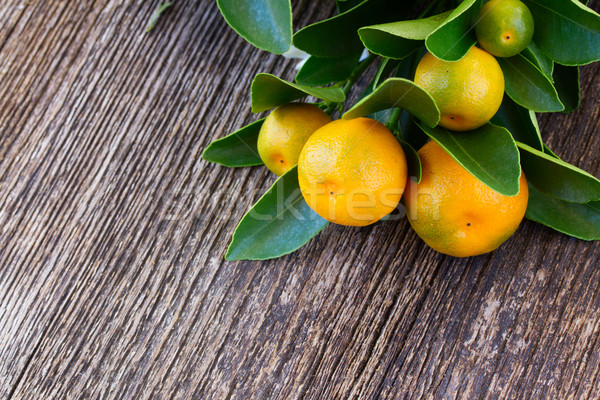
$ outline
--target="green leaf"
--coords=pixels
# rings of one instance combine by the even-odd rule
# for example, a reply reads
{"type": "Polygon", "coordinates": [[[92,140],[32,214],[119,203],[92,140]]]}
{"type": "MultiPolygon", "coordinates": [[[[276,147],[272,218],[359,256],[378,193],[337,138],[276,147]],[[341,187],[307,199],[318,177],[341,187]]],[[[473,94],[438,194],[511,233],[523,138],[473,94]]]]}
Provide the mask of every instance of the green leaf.
{"type": "MultiPolygon", "coordinates": [[[[373,119],[385,125],[388,121],[393,113],[394,109],[386,109],[378,111],[365,115],[364,117],[373,119]]],[[[364,90],[359,97],[357,101],[358,102],[369,95],[373,92],[373,81],[364,90]]],[[[343,109],[339,111],[343,112],[343,109]]]]}
{"type": "Polygon", "coordinates": [[[360,4],[363,0],[336,0],[336,4],[338,12],[339,13],[343,13],[355,7],[360,4]]]}
{"type": "Polygon", "coordinates": [[[320,57],[337,57],[362,51],[363,45],[356,30],[364,26],[398,20],[409,11],[414,4],[416,0],[367,0],[343,13],[326,20],[310,25],[296,32],[293,37],[293,42],[296,47],[312,55],[320,57]]]}
{"type": "Polygon", "coordinates": [[[492,123],[507,128],[515,140],[522,142],[539,150],[543,150],[543,144],[535,113],[517,104],[505,94],[501,107],[491,120],[492,123]]]}
{"type": "Polygon", "coordinates": [[[422,176],[422,170],[421,165],[420,158],[416,150],[407,142],[400,139],[399,140],[405,154],[407,162],[409,179],[413,179],[416,183],[420,183],[422,176]]]}
{"type": "Polygon", "coordinates": [[[415,149],[418,150],[422,148],[429,140],[429,136],[425,134],[421,128],[416,124],[415,120],[406,110],[402,110],[399,123],[401,132],[401,138],[408,143],[415,149]]]}
{"type": "Polygon", "coordinates": [[[600,201],[594,201],[586,204],[588,206],[599,212],[600,212],[600,201]]]}
{"type": "Polygon", "coordinates": [[[226,255],[226,260],[261,260],[279,257],[297,250],[328,225],[327,221],[314,212],[306,203],[300,191],[298,182],[297,167],[294,167],[279,178],[242,219],[236,229],[226,255]]]}
{"type": "MultiPolygon", "coordinates": [[[[365,117],[373,119],[385,125],[391,117],[394,109],[390,108],[391,109],[386,109],[378,111],[365,115],[365,117]]],[[[357,101],[358,102],[371,94],[372,94],[374,88],[376,83],[374,79],[364,90],[359,97],[357,101]]]]}
{"type": "Polygon", "coordinates": [[[357,64],[362,52],[346,56],[331,58],[323,58],[312,56],[308,58],[302,67],[298,72],[295,79],[299,84],[313,86],[320,86],[335,82],[344,81],[350,76],[357,64]]]}
{"type": "Polygon", "coordinates": [[[282,54],[290,48],[292,37],[292,13],[290,0],[249,0],[245,1],[235,0],[217,0],[217,4],[227,23],[241,36],[251,44],[263,50],[278,54],[282,54]]]}
{"type": "Polygon", "coordinates": [[[400,60],[394,76],[407,79],[414,81],[415,72],[418,64],[426,52],[425,46],[423,45],[416,51],[404,59],[400,60]]]}
{"type": "Polygon", "coordinates": [[[379,66],[375,76],[373,80],[373,87],[378,87],[381,78],[385,78],[389,76],[395,68],[397,68],[399,64],[399,61],[388,58],[382,58],[379,66]]]}
{"type": "Polygon", "coordinates": [[[445,21],[427,37],[426,42],[427,49],[438,58],[447,61],[457,61],[463,58],[466,54],[476,42],[474,31],[474,24],[477,16],[482,6],[483,0],[464,0],[456,9],[452,11],[445,21]]]}
{"type": "Polygon", "coordinates": [[[545,194],[565,201],[577,203],[587,203],[591,201],[600,200],[600,181],[590,174],[576,167],[561,160],[529,146],[523,143],[517,142],[517,146],[520,148],[521,164],[529,183],[545,194]]]}
{"type": "Polygon", "coordinates": [[[552,157],[560,159],[545,143],[543,145],[543,152],[548,155],[552,156],[552,157]]]}
{"type": "Polygon", "coordinates": [[[563,110],[564,106],[560,101],[556,90],[548,78],[530,61],[521,54],[508,58],[499,58],[498,61],[504,74],[505,80],[505,91],[515,102],[531,110],[538,112],[554,112],[563,110]]]}
{"type": "Polygon", "coordinates": [[[538,190],[533,185],[529,185],[529,199],[525,217],[533,221],[540,223],[565,234],[584,240],[600,240],[600,205],[596,202],[585,204],[580,204],[568,202],[546,195],[538,190]]]}
{"type": "Polygon", "coordinates": [[[302,98],[309,95],[331,102],[336,102],[340,103],[345,101],[345,94],[341,88],[327,87],[329,88],[317,88],[300,85],[285,81],[275,76],[268,74],[260,73],[255,77],[251,87],[251,105],[252,111],[256,113],[269,110],[280,105],[302,98]]]}
{"type": "Polygon", "coordinates": [[[393,113],[394,109],[386,109],[379,111],[366,115],[365,117],[373,119],[385,125],[389,120],[391,117],[393,113]]]}
{"type": "Polygon", "coordinates": [[[379,86],[369,95],[358,102],[349,110],[343,115],[343,119],[352,119],[386,109],[397,107],[405,109],[428,125],[433,126],[438,124],[440,117],[440,112],[431,96],[424,90],[411,81],[401,78],[389,78],[379,86]]]}
{"type": "Polygon", "coordinates": [[[167,9],[169,9],[173,4],[172,2],[168,2],[166,3],[159,3],[159,4],[156,8],[151,16],[148,24],[146,30],[146,32],[150,32],[154,27],[156,23],[163,13],[165,13],[167,9]]]}
{"type": "Polygon", "coordinates": [[[579,71],[579,67],[575,66],[564,66],[557,63],[554,72],[554,79],[557,92],[561,101],[565,105],[564,113],[568,113],[577,109],[580,104],[580,90],[579,71]]]}
{"type": "Polygon", "coordinates": [[[534,16],[535,24],[534,40],[538,47],[557,63],[565,65],[582,65],[600,60],[600,16],[588,7],[575,0],[523,0],[534,16]]]}
{"type": "Polygon", "coordinates": [[[423,19],[401,21],[364,27],[357,31],[364,45],[370,52],[386,57],[396,59],[403,59],[423,45],[423,41],[449,16],[450,10],[448,12],[423,19]]]}
{"type": "Polygon", "coordinates": [[[527,59],[533,63],[536,67],[542,71],[547,78],[553,82],[553,78],[554,62],[537,47],[533,41],[532,41],[526,49],[522,53],[527,59]]]}
{"type": "Polygon", "coordinates": [[[445,149],[457,162],[480,181],[497,192],[507,196],[513,196],[519,194],[519,180],[521,173],[519,161],[519,153],[515,143],[510,134],[506,129],[489,123],[472,131],[455,133],[441,127],[431,128],[422,123],[416,122],[422,130],[445,149]]]}
{"type": "Polygon", "coordinates": [[[263,163],[259,155],[257,147],[257,142],[260,130],[265,118],[263,118],[240,129],[227,136],[214,141],[204,150],[202,156],[205,160],[223,165],[229,167],[240,167],[262,165],[263,163]]]}
{"type": "MultiPolygon", "coordinates": [[[[386,77],[391,74],[394,69],[396,69],[394,74],[396,77],[400,69],[404,69],[404,64],[410,63],[412,56],[406,58],[403,60],[398,60],[386,58],[382,58],[382,61],[372,81],[364,90],[359,97],[356,102],[357,103],[373,93],[374,89],[380,85],[380,81],[382,77],[386,77]]],[[[391,117],[395,109],[396,108],[388,108],[367,114],[366,117],[377,120],[385,125],[391,117]]]]}

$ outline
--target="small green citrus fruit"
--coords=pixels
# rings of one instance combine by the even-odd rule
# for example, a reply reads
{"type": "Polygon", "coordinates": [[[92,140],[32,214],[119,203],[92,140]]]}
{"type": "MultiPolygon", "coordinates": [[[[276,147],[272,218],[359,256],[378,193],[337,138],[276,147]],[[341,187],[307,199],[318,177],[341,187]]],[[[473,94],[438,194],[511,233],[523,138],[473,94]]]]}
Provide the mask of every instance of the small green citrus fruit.
{"type": "Polygon", "coordinates": [[[489,0],[482,8],[478,16],[475,28],[476,36],[479,43],[484,49],[493,55],[499,57],[511,57],[521,52],[528,46],[532,39],[534,31],[534,20],[530,11],[526,5],[519,0],[489,0]]]}

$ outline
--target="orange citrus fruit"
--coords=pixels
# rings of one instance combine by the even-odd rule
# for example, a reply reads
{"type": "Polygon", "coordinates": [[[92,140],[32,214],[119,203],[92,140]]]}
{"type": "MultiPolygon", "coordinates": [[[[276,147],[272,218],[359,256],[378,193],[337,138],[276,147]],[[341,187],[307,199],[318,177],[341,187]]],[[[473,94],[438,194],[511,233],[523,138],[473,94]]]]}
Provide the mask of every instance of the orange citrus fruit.
{"type": "Polygon", "coordinates": [[[422,165],[422,181],[418,184],[412,182],[408,184],[404,198],[409,222],[418,235],[431,247],[439,252],[457,257],[473,256],[489,252],[497,248],[515,232],[525,214],[528,201],[528,186],[523,173],[520,178],[520,190],[517,195],[511,197],[500,194],[483,184],[462,167],[436,142],[431,141],[418,151],[422,165]]]}
{"type": "Polygon", "coordinates": [[[405,155],[399,143],[393,135],[383,124],[368,118],[358,118],[350,120],[337,120],[322,127],[309,138],[301,152],[298,162],[298,178],[301,191],[308,205],[324,218],[336,224],[355,226],[365,226],[373,223],[392,212],[398,204],[404,190],[407,178],[407,167],[405,155]]]}
{"type": "Polygon", "coordinates": [[[476,36],[479,43],[484,49],[493,55],[500,57],[511,57],[521,52],[528,46],[532,39],[534,31],[534,19],[529,9],[524,3],[519,0],[489,0],[482,8],[478,16],[475,28],[476,36]]]}
{"type": "Polygon", "coordinates": [[[475,129],[485,124],[495,115],[501,104],[504,92],[504,76],[498,63],[492,55],[476,47],[472,47],[466,55],[459,61],[451,62],[440,60],[430,53],[426,53],[417,66],[415,77],[415,83],[427,91],[434,99],[441,112],[441,119],[439,125],[454,131],[465,131],[475,129]]]}
{"type": "Polygon", "coordinates": [[[259,132],[257,146],[260,157],[269,170],[278,175],[282,175],[297,164],[299,154],[306,141],[317,129],[330,122],[331,118],[322,110],[314,105],[303,103],[290,103],[275,108],[264,121],[259,132]]]}

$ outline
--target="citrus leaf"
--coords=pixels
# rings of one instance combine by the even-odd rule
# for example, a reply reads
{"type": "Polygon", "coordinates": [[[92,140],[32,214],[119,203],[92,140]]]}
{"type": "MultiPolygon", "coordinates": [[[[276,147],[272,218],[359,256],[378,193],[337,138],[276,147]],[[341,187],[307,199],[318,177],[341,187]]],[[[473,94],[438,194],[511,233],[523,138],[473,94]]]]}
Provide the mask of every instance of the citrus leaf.
{"type": "Polygon", "coordinates": [[[408,12],[416,0],[406,0],[401,2],[396,0],[365,0],[358,5],[340,14],[328,19],[308,26],[295,33],[293,37],[293,42],[296,47],[312,55],[320,57],[337,57],[361,51],[364,47],[358,35],[357,30],[364,26],[394,21],[399,19],[408,12]]]}
{"type": "Polygon", "coordinates": [[[365,117],[373,119],[385,125],[389,120],[391,117],[393,113],[394,109],[386,109],[379,111],[366,115],[365,117]]]}
{"type": "Polygon", "coordinates": [[[282,54],[290,48],[292,37],[292,13],[290,0],[249,0],[245,1],[233,0],[217,0],[217,4],[227,23],[241,36],[251,44],[263,50],[278,54],[282,54]]]}
{"type": "Polygon", "coordinates": [[[564,105],[561,103],[556,90],[548,78],[530,61],[521,54],[508,58],[497,58],[504,74],[505,80],[505,91],[514,101],[524,107],[537,112],[555,112],[564,110],[564,105]]]}
{"type": "Polygon", "coordinates": [[[146,28],[146,32],[151,32],[157,22],[160,18],[173,4],[172,2],[167,2],[165,3],[159,3],[159,4],[155,9],[149,20],[148,24],[146,28]]]}
{"type": "MultiPolygon", "coordinates": [[[[401,60],[383,58],[388,61],[383,71],[378,71],[370,86],[363,93],[359,98],[356,103],[368,95],[372,94],[375,87],[380,85],[378,78],[389,75],[393,71],[392,77],[397,77],[409,79],[410,72],[416,57],[419,53],[414,53],[409,56],[401,60]]],[[[367,117],[375,119],[387,125],[397,107],[392,107],[367,115],[367,117]]],[[[389,127],[395,134],[397,130],[403,133],[398,121],[395,127],[389,127]]],[[[402,115],[407,114],[407,119],[412,120],[412,116],[407,110],[400,109],[402,115]]],[[[422,133],[418,127],[417,130],[422,133]]],[[[413,65],[416,69],[416,64],[413,65]]]]}
{"type": "MultiPolygon", "coordinates": [[[[365,115],[366,118],[370,118],[380,122],[385,125],[391,117],[393,113],[394,109],[390,108],[381,110],[365,115]]],[[[373,93],[374,88],[376,84],[375,78],[364,90],[358,98],[357,103],[366,97],[373,93]]]]}
{"type": "Polygon", "coordinates": [[[538,47],[557,63],[565,65],[583,65],[600,60],[600,15],[583,4],[576,0],[523,0],[534,16],[535,24],[534,40],[538,47]]]}
{"type": "Polygon", "coordinates": [[[538,190],[533,185],[529,185],[529,197],[527,209],[525,217],[531,220],[542,224],[565,234],[584,240],[600,240],[600,208],[598,202],[594,202],[586,204],[581,204],[568,202],[546,195],[538,190]]]}
{"type": "Polygon", "coordinates": [[[560,157],[558,157],[544,142],[543,147],[543,151],[544,153],[549,155],[555,158],[559,158],[560,160],[560,157]]]}
{"type": "Polygon", "coordinates": [[[401,132],[401,138],[408,143],[415,149],[420,150],[429,140],[429,136],[425,134],[421,128],[416,124],[415,120],[406,110],[402,110],[399,123],[401,132]]]}
{"type": "Polygon", "coordinates": [[[565,107],[562,113],[568,113],[577,109],[580,104],[580,92],[579,71],[579,67],[575,66],[564,66],[557,63],[554,72],[555,87],[561,101],[565,107]]]}
{"type": "Polygon", "coordinates": [[[399,63],[394,75],[396,77],[408,79],[414,81],[415,73],[418,64],[427,51],[424,45],[407,57],[399,61],[399,63]]]}
{"type": "Polygon", "coordinates": [[[456,161],[475,177],[487,186],[501,194],[508,196],[513,196],[519,194],[519,180],[521,173],[519,161],[519,154],[516,144],[507,129],[489,123],[472,131],[455,133],[441,127],[431,128],[420,122],[416,122],[422,130],[445,149],[456,161]]]}
{"type": "Polygon", "coordinates": [[[409,178],[414,180],[416,183],[420,183],[422,176],[422,170],[421,165],[420,158],[416,150],[407,142],[399,139],[399,141],[402,147],[406,157],[408,169],[408,174],[409,178]]]}
{"type": "Polygon", "coordinates": [[[393,70],[397,68],[399,64],[399,60],[395,60],[388,58],[382,58],[382,59],[375,76],[373,79],[373,87],[378,87],[381,78],[385,78],[391,74],[393,70]]]}
{"type": "Polygon", "coordinates": [[[539,150],[543,150],[543,144],[539,127],[535,113],[517,104],[505,94],[500,108],[490,122],[497,125],[507,128],[515,140],[522,142],[539,150]]]}
{"type": "Polygon", "coordinates": [[[473,27],[477,16],[482,6],[483,0],[464,0],[457,8],[453,10],[440,26],[436,29],[427,37],[425,42],[428,50],[438,58],[447,61],[457,61],[463,58],[470,49],[476,42],[476,40],[473,27]]]}
{"type": "Polygon", "coordinates": [[[565,201],[577,203],[586,203],[593,201],[600,200],[600,181],[590,174],[551,155],[546,154],[523,143],[517,142],[517,145],[520,149],[521,164],[526,176],[527,180],[539,190],[545,194],[565,201]]]}
{"type": "Polygon", "coordinates": [[[424,44],[423,41],[449,16],[450,10],[448,12],[423,19],[400,21],[384,24],[374,25],[361,28],[358,31],[359,36],[364,45],[370,52],[386,57],[396,59],[403,59],[424,44]]]}
{"type": "Polygon", "coordinates": [[[300,84],[314,86],[322,86],[333,82],[344,81],[350,76],[357,64],[362,52],[359,52],[351,55],[332,58],[323,58],[312,56],[308,58],[302,67],[298,72],[295,79],[300,84]]]}
{"type": "Polygon", "coordinates": [[[431,96],[424,90],[411,81],[401,78],[389,78],[379,86],[370,94],[358,102],[349,110],[343,115],[343,119],[352,119],[386,109],[397,107],[405,109],[428,125],[433,126],[438,124],[440,117],[440,112],[431,96]]]}
{"type": "Polygon", "coordinates": [[[327,221],[321,217],[308,206],[301,193],[298,182],[297,167],[294,167],[279,178],[273,185],[243,217],[236,229],[226,255],[226,260],[261,260],[279,257],[297,250],[328,225],[327,221]]]}
{"type": "Polygon", "coordinates": [[[363,1],[364,0],[336,0],[336,4],[338,13],[343,13],[355,7],[363,1]]]}
{"type": "MultiPolygon", "coordinates": [[[[360,95],[356,102],[357,103],[373,93],[374,89],[380,85],[380,79],[391,74],[394,69],[396,70],[393,75],[394,77],[398,77],[400,73],[403,73],[411,67],[409,66],[413,63],[414,54],[402,60],[398,60],[386,58],[383,58],[376,74],[372,81],[360,95]]],[[[396,108],[388,108],[386,109],[380,110],[366,115],[366,117],[377,120],[385,125],[391,117],[395,109],[396,108]]],[[[402,113],[408,115],[408,119],[411,119],[410,114],[402,109],[402,113]]]]}
{"type": "Polygon", "coordinates": [[[331,102],[343,102],[345,99],[345,95],[342,89],[333,87],[325,88],[317,88],[291,83],[270,74],[260,73],[255,77],[251,87],[251,106],[253,113],[262,112],[304,97],[309,95],[331,102]]]}
{"type": "Polygon", "coordinates": [[[522,53],[523,55],[545,74],[547,78],[553,82],[553,78],[554,62],[538,48],[533,41],[532,41],[526,49],[522,53]]]}
{"type": "Polygon", "coordinates": [[[592,208],[597,211],[600,212],[600,201],[593,201],[585,204],[587,205],[587,206],[592,208]]]}
{"type": "Polygon", "coordinates": [[[262,165],[263,163],[259,155],[257,147],[257,142],[260,130],[265,118],[263,118],[248,125],[234,132],[227,136],[214,141],[204,150],[202,156],[205,160],[223,165],[229,167],[240,167],[262,165]]]}

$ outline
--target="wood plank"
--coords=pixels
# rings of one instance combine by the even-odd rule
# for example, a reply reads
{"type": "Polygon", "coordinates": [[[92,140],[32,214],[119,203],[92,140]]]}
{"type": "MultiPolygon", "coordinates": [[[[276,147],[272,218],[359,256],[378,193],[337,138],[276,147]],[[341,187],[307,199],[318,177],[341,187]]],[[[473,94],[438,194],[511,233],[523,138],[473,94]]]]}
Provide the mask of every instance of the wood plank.
{"type": "MultiPolygon", "coordinates": [[[[292,80],[294,62],[260,52],[239,39],[223,22],[213,2],[177,2],[151,34],[142,33],[155,4],[116,1],[26,2],[23,7],[0,5],[0,131],[0,398],[188,398],[219,399],[466,398],[600,398],[599,359],[600,245],[571,239],[527,221],[508,242],[493,254],[457,260],[429,250],[402,219],[358,229],[331,226],[298,253],[267,262],[225,262],[222,257],[239,218],[275,179],[262,168],[230,170],[202,161],[200,152],[213,140],[257,118],[248,111],[249,83],[256,72],[269,72],[292,80]]],[[[600,68],[596,64],[582,68],[583,107],[572,115],[542,115],[541,128],[551,147],[565,159],[599,176],[600,68]]],[[[295,2],[295,27],[331,15],[333,8],[304,0],[295,2]]]]}

